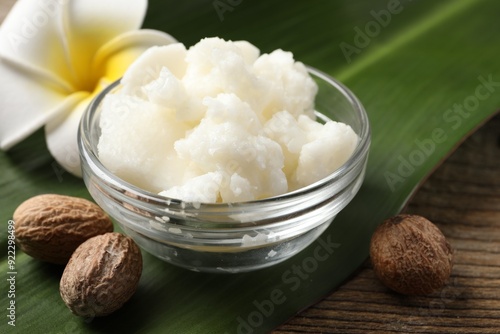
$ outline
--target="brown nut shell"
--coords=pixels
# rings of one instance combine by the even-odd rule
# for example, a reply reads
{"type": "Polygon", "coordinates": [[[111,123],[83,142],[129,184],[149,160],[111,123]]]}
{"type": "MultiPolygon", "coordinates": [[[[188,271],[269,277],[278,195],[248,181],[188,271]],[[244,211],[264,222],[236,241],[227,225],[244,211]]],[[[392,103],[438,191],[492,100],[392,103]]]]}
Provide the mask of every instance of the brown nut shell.
{"type": "Polygon", "coordinates": [[[71,257],[64,271],[60,281],[60,295],[67,306],[74,314],[84,317],[96,317],[108,315],[122,307],[135,292],[142,272],[142,256],[139,248],[131,238],[119,233],[108,233],[91,238],[80,245],[71,257]]]}
{"type": "Polygon", "coordinates": [[[453,252],[451,247],[440,230],[431,222],[423,217],[415,215],[406,215],[402,214],[388,219],[381,224],[375,231],[372,237],[370,247],[370,256],[375,274],[387,287],[402,294],[413,295],[426,295],[442,287],[448,280],[451,274],[453,261],[453,252]]]}
{"type": "Polygon", "coordinates": [[[86,240],[94,236],[113,231],[113,223],[107,215],[97,204],[82,198],[52,194],[44,194],[30,198],[17,207],[13,215],[17,243],[25,253],[40,260],[58,264],[66,264],[76,248],[86,240]]]}

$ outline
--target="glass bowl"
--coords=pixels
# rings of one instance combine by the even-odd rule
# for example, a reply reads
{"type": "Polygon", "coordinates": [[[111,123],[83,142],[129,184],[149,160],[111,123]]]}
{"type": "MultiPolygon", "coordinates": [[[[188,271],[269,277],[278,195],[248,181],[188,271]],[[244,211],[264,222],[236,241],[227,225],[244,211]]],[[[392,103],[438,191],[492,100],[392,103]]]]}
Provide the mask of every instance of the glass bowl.
{"type": "Polygon", "coordinates": [[[105,95],[119,85],[118,81],[101,92],[91,103],[82,118],[79,131],[79,145],[84,181],[92,197],[120,226],[125,233],[133,238],[144,250],[169,263],[195,271],[225,273],[238,273],[268,267],[283,261],[298,253],[314,241],[330,224],[335,217],[354,197],[363,181],[370,143],[370,127],[364,108],[352,92],[336,80],[313,68],[308,67],[309,73],[320,88],[314,104],[319,117],[343,122],[351,126],[360,138],[353,154],[347,162],[327,177],[304,188],[278,196],[250,202],[211,204],[191,203],[158,195],[139,188],[115,176],[99,161],[97,146],[100,135],[100,105],[105,95]]]}

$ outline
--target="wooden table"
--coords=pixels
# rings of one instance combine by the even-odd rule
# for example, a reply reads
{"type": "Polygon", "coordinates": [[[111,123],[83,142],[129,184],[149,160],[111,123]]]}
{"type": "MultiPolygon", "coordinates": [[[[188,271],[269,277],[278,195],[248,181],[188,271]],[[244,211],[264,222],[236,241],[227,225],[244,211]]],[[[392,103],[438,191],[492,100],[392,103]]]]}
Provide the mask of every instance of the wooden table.
{"type": "MultiPolygon", "coordinates": [[[[425,297],[406,297],[391,292],[376,279],[368,261],[353,277],[328,297],[294,317],[273,332],[277,334],[294,333],[494,333],[500,333],[500,115],[486,124],[462,144],[422,186],[408,206],[406,212],[423,215],[437,224],[455,249],[455,263],[450,283],[440,291],[425,297]]],[[[0,23],[15,0],[0,0],[0,23]]]]}

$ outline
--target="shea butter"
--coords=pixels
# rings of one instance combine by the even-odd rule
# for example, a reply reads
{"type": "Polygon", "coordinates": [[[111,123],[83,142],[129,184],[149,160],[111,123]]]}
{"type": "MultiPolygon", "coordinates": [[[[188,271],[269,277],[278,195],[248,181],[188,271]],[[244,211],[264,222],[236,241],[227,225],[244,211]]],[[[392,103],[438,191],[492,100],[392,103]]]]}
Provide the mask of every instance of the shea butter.
{"type": "Polygon", "coordinates": [[[256,200],[283,194],[311,184],[329,175],[348,160],[357,145],[358,137],[348,125],[333,121],[319,122],[316,118],[314,102],[318,87],[303,64],[295,60],[290,52],[277,50],[265,55],[247,41],[228,41],[218,38],[206,38],[188,49],[180,43],[150,48],[130,66],[122,78],[119,88],[106,96],[102,103],[100,120],[101,134],[98,145],[99,158],[106,167],[117,176],[139,187],[168,197],[196,203],[226,203],[256,200]]]}

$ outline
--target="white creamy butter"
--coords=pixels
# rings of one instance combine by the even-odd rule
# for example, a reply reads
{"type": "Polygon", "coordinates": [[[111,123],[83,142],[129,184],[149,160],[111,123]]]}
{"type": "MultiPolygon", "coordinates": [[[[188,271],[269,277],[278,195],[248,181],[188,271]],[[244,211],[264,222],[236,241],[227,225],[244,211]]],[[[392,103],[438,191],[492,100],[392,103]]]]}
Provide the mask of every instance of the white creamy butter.
{"type": "Polygon", "coordinates": [[[350,126],[329,120],[325,125],[315,121],[314,104],[317,87],[302,63],[294,61],[292,53],[280,50],[261,55],[256,47],[245,41],[232,42],[216,38],[206,38],[187,50],[182,44],[173,44],[149,49],[131,65],[122,78],[120,89],[106,96],[103,102],[100,121],[101,135],[98,145],[99,156],[103,164],[119,177],[144,189],[169,197],[187,201],[207,203],[248,201],[279,195],[302,187],[324,178],[346,162],[354,150],[359,139],[350,126]]]}

